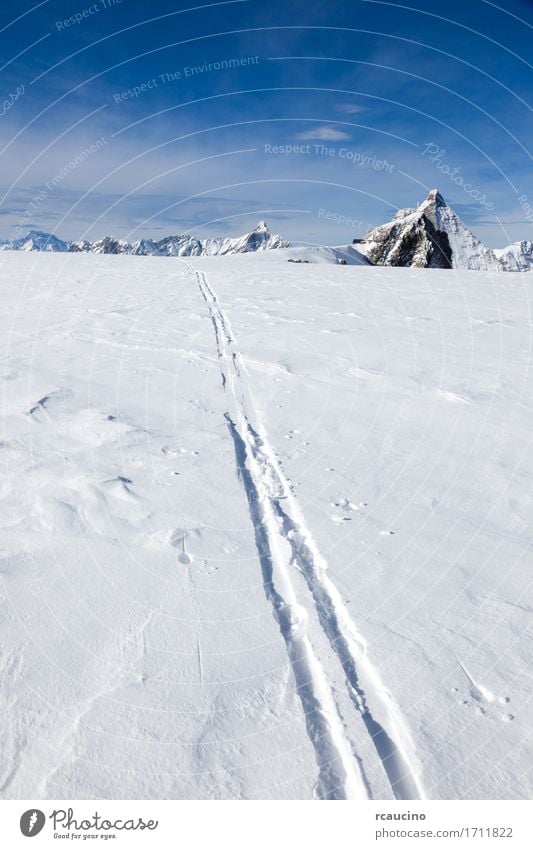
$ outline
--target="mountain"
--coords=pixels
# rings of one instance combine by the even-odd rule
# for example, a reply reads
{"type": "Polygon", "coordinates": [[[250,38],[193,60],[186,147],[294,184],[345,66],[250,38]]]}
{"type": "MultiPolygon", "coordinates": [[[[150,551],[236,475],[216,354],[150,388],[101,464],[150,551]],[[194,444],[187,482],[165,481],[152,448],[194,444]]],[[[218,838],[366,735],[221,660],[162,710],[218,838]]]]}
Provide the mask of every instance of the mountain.
{"type": "Polygon", "coordinates": [[[433,189],[419,206],[413,209],[402,209],[397,212],[392,221],[371,230],[357,247],[360,252],[364,254],[376,265],[429,268],[451,268],[469,270],[487,270],[491,271],[508,270],[492,250],[486,248],[463,223],[437,190],[433,189]]]}
{"type": "Polygon", "coordinates": [[[0,241],[0,250],[38,251],[57,252],[68,252],[70,243],[62,240],[55,236],[41,231],[31,230],[25,236],[12,240],[0,241]]]}
{"type": "Polygon", "coordinates": [[[192,256],[234,254],[268,250],[289,246],[279,235],[270,233],[265,222],[261,221],[252,232],[236,238],[207,238],[202,240],[186,234],[165,237],[158,241],[144,239],[131,243],[124,240],[117,240],[109,236],[92,242],[85,240],[73,242],[66,242],[50,234],[37,231],[31,231],[21,238],[9,241],[0,242],[0,250],[46,251],[75,252],[102,254],[125,254],[149,256],[192,256]]]}
{"type": "MultiPolygon", "coordinates": [[[[301,262],[330,261],[348,263],[406,267],[519,272],[533,270],[533,241],[523,240],[501,249],[490,250],[470,231],[444,199],[437,189],[433,189],[418,207],[398,210],[391,221],[371,229],[350,253],[345,249],[327,248],[324,255],[311,252],[309,257],[298,256],[301,262]]],[[[188,234],[166,236],[159,240],[146,239],[130,242],[109,236],[93,241],[84,240],[68,242],[48,233],[32,230],[21,238],[0,242],[0,250],[95,253],[177,257],[228,255],[271,250],[290,247],[290,243],[282,240],[279,234],[271,234],[265,222],[261,221],[254,230],[239,237],[215,237],[200,239],[188,234]]]]}
{"type": "Polygon", "coordinates": [[[86,240],[82,240],[77,242],[72,242],[69,247],[69,252],[78,252],[102,254],[127,254],[132,253],[131,246],[129,243],[123,240],[116,240],[109,236],[107,236],[101,239],[91,242],[86,240]]]}
{"type": "Polygon", "coordinates": [[[528,271],[533,269],[533,241],[529,240],[522,240],[502,249],[495,249],[494,252],[499,261],[507,271],[528,271]]]}

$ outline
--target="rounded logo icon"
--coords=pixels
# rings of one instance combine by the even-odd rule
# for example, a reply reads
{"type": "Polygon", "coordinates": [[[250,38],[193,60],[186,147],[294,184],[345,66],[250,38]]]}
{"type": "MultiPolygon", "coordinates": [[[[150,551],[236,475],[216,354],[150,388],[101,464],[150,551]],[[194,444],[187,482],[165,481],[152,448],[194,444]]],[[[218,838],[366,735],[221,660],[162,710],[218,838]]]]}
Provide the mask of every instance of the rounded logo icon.
{"type": "Polygon", "coordinates": [[[20,817],[20,829],[23,835],[27,837],[33,837],[40,833],[44,826],[46,821],[45,813],[37,809],[29,809],[20,817]]]}

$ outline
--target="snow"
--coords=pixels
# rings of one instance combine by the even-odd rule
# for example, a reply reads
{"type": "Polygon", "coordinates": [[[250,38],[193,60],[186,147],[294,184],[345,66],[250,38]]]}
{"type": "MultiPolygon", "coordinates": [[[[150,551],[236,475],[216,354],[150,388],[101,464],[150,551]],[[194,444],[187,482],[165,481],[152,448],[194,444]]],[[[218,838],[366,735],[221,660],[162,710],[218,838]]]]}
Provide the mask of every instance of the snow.
{"type": "Polygon", "coordinates": [[[288,261],[297,263],[324,264],[369,265],[369,260],[361,253],[350,245],[338,246],[294,246],[278,248],[275,253],[264,254],[263,262],[271,261],[277,264],[281,261],[288,261]]]}
{"type": "Polygon", "coordinates": [[[528,635],[530,617],[531,407],[529,276],[289,262],[285,249],[243,256],[175,258],[3,252],[3,396],[0,625],[1,791],[4,798],[530,798],[532,754],[528,635]]]}
{"type": "Polygon", "coordinates": [[[502,249],[495,249],[494,253],[505,268],[510,271],[530,271],[533,267],[533,241],[529,240],[522,240],[502,249]]]}
{"type": "Polygon", "coordinates": [[[452,267],[457,269],[474,270],[484,270],[495,271],[502,270],[493,252],[485,247],[477,237],[467,228],[454,211],[446,203],[440,194],[435,190],[428,195],[428,197],[421,208],[428,214],[438,230],[446,232],[452,251],[452,267]]]}

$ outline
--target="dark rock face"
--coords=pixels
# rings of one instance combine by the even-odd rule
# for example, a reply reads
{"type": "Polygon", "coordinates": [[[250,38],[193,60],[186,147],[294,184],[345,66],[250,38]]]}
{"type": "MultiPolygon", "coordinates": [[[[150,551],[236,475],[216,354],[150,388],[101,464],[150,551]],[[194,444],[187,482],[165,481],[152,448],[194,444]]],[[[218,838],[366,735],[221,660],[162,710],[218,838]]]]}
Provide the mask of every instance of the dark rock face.
{"type": "Polygon", "coordinates": [[[428,267],[433,268],[452,268],[452,250],[447,233],[436,229],[428,218],[426,219],[428,227],[428,237],[431,243],[431,248],[429,254],[429,263],[428,267]]]}
{"type": "Polygon", "coordinates": [[[380,233],[375,231],[366,238],[373,243],[366,253],[369,260],[376,265],[387,265],[399,267],[443,268],[448,269],[452,267],[452,252],[447,233],[437,230],[432,222],[424,213],[418,219],[412,221],[407,228],[404,221],[400,221],[387,228],[379,228],[380,233]]]}

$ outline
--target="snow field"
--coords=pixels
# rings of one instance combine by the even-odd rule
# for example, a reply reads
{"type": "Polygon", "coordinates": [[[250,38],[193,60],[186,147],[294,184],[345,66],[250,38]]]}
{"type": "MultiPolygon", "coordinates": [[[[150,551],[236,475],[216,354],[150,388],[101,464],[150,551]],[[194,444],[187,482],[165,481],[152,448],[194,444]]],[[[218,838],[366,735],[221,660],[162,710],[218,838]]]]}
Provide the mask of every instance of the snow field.
{"type": "Polygon", "coordinates": [[[531,401],[529,293],[526,280],[504,275],[287,263],[278,252],[240,257],[179,259],[16,254],[2,254],[5,302],[3,361],[2,608],[2,793],[5,798],[419,798],[522,798],[530,795],[530,751],[525,740],[530,708],[527,673],[530,577],[527,568],[530,464],[529,427],[531,401]]]}

